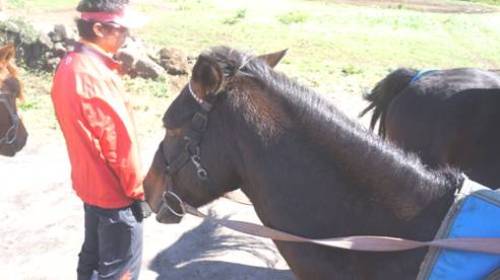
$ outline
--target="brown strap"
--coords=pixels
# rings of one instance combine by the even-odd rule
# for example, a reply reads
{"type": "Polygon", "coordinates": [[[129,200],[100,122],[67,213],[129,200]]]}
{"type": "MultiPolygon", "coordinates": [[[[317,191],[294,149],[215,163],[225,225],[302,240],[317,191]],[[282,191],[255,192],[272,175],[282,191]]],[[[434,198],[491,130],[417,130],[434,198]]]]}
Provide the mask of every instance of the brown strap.
{"type": "Polygon", "coordinates": [[[209,217],[202,213],[194,207],[184,204],[185,212],[200,218],[208,219],[218,224],[242,233],[275,240],[293,242],[306,242],[324,246],[351,250],[380,252],[401,251],[423,247],[427,246],[478,252],[496,254],[500,254],[500,238],[465,238],[441,239],[425,242],[404,239],[384,236],[354,236],[324,239],[311,239],[291,234],[260,225],[242,221],[226,220],[209,217]]]}

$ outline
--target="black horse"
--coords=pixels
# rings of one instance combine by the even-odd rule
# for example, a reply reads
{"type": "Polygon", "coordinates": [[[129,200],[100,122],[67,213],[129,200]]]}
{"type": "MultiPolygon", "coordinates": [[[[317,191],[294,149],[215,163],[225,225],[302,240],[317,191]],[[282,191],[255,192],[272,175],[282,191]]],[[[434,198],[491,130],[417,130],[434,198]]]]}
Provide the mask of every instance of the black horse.
{"type": "MultiPolygon", "coordinates": [[[[451,204],[456,190],[462,184],[462,177],[452,170],[429,171],[418,159],[383,141],[346,116],[332,104],[321,96],[272,69],[283,56],[283,52],[256,57],[225,47],[217,47],[199,56],[194,67],[191,80],[167,110],[163,120],[167,133],[159,147],[144,183],[146,199],[156,213],[160,222],[179,222],[180,218],[173,213],[182,211],[176,201],[180,199],[196,207],[210,202],[227,192],[241,188],[252,202],[263,225],[310,238],[323,238],[354,235],[386,235],[421,240],[432,239],[451,204]],[[168,203],[163,205],[162,196],[168,203]]],[[[308,244],[275,241],[276,245],[295,275],[300,279],[415,279],[427,249],[391,253],[374,253],[347,251],[308,244]]]]}
{"type": "Polygon", "coordinates": [[[470,68],[433,71],[420,75],[415,70],[403,68],[391,73],[377,84],[373,90],[364,98],[371,103],[360,115],[372,110],[371,126],[373,130],[379,120],[379,135],[388,139],[405,150],[418,154],[424,163],[433,168],[437,168],[448,165],[462,170],[472,179],[495,189],[500,187],[500,76],[498,71],[488,71],[470,68]]]}

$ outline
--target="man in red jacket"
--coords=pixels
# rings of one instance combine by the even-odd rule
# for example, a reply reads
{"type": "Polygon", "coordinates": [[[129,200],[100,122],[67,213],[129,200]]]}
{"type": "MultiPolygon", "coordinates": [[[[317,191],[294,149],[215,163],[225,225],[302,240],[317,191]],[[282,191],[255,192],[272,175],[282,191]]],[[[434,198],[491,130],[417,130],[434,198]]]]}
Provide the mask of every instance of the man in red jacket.
{"type": "Polygon", "coordinates": [[[60,62],[53,81],[52,98],[57,118],[65,138],[72,170],[71,175],[74,190],[84,203],[85,221],[85,238],[79,257],[77,272],[79,279],[91,279],[96,272],[99,279],[138,279],[142,256],[142,219],[149,216],[150,212],[144,200],[140,162],[131,108],[127,99],[118,74],[120,65],[112,58],[123,44],[128,34],[129,27],[140,23],[141,18],[127,10],[128,0],[81,0],[77,8],[80,13],[77,25],[81,40],[73,52],[69,53],[60,62]]]}

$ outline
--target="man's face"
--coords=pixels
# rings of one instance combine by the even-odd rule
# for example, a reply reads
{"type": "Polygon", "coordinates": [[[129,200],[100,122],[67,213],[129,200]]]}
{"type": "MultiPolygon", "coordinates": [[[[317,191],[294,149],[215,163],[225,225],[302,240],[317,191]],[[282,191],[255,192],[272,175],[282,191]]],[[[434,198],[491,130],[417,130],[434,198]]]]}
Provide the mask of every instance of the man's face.
{"type": "Polygon", "coordinates": [[[119,25],[115,23],[96,23],[94,26],[94,31],[98,38],[96,43],[106,51],[113,54],[116,54],[118,50],[122,47],[125,42],[127,37],[129,34],[129,30],[125,27],[119,25]]]}

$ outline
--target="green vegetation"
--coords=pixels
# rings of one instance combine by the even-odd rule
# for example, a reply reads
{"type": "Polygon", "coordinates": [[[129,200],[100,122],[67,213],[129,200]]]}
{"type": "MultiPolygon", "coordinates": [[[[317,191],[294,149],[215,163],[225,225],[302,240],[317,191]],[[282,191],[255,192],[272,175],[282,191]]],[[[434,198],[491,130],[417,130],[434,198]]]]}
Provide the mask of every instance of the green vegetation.
{"type": "MultiPolygon", "coordinates": [[[[213,45],[227,45],[259,54],[288,48],[289,52],[277,69],[326,94],[336,94],[343,93],[360,95],[363,90],[370,88],[390,70],[402,66],[421,68],[440,68],[463,67],[500,68],[500,28],[500,17],[496,14],[444,14],[419,12],[406,9],[384,9],[338,4],[330,1],[282,0],[227,1],[223,0],[151,0],[142,2],[138,0],[140,10],[152,17],[149,25],[135,32],[148,44],[160,47],[173,47],[181,49],[193,56],[213,45]]],[[[177,90],[170,90],[169,79],[162,81],[128,80],[126,84],[132,94],[139,115],[138,119],[149,131],[161,126],[160,119],[170,99],[175,95],[177,90]]],[[[51,111],[47,93],[50,86],[50,75],[23,73],[23,78],[34,87],[27,86],[28,103],[21,109],[33,118],[51,111]],[[42,98],[34,97],[42,93],[42,98]]],[[[7,0],[9,7],[41,14],[74,7],[76,0],[7,0]]],[[[500,1],[484,0],[493,5],[500,1]]]]}
{"type": "Polygon", "coordinates": [[[246,9],[239,9],[241,10],[237,10],[235,15],[231,17],[225,19],[223,22],[225,24],[233,25],[239,22],[245,18],[246,16],[246,9]]]}
{"type": "Polygon", "coordinates": [[[481,3],[493,5],[500,5],[500,0],[461,0],[459,1],[470,2],[481,3]]]}
{"type": "Polygon", "coordinates": [[[286,24],[302,23],[304,22],[308,19],[308,15],[306,13],[299,11],[293,11],[280,16],[278,18],[281,23],[286,24]]]}
{"type": "Polygon", "coordinates": [[[46,10],[50,9],[71,8],[76,5],[77,1],[67,0],[7,0],[6,3],[9,8],[13,8],[29,10],[38,10],[42,9],[46,10]]]}

